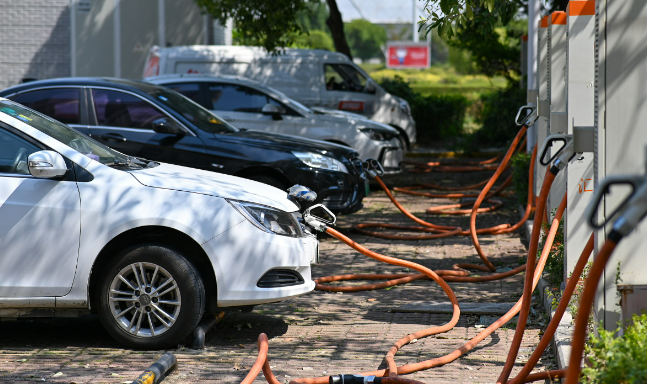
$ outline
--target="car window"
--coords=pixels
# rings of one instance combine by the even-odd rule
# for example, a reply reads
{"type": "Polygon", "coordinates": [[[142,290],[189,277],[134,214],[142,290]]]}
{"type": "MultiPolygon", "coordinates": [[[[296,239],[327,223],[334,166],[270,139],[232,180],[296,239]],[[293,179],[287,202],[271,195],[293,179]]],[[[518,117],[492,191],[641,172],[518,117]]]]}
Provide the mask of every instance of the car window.
{"type": "Polygon", "coordinates": [[[105,146],[97,142],[91,138],[61,123],[46,116],[19,104],[3,99],[0,103],[0,112],[17,119],[68,146],[91,159],[105,164],[122,162],[127,164],[130,158],[105,146]]]}
{"type": "Polygon", "coordinates": [[[210,96],[213,106],[212,110],[260,113],[262,112],[262,108],[267,104],[272,104],[279,107],[288,115],[298,115],[295,111],[281,102],[262,92],[246,86],[233,84],[219,83],[210,83],[208,87],[210,96]]]}
{"type": "Polygon", "coordinates": [[[25,175],[29,175],[27,160],[29,155],[40,150],[39,148],[19,137],[3,129],[0,129],[0,173],[18,174],[25,175]]]}
{"type": "Polygon", "coordinates": [[[168,116],[150,103],[136,96],[119,91],[100,89],[93,89],[92,93],[98,125],[102,126],[147,129],[152,129],[152,122],[161,118],[168,118],[168,116]]]}
{"type": "Polygon", "coordinates": [[[172,83],[170,84],[164,84],[164,86],[170,88],[179,93],[183,95],[197,103],[202,105],[200,98],[200,83],[172,83]]]}
{"type": "Polygon", "coordinates": [[[265,105],[269,103],[267,95],[261,92],[245,86],[232,84],[210,83],[208,90],[213,110],[247,112],[251,112],[260,113],[265,105]]]}
{"type": "Polygon", "coordinates": [[[324,69],[326,84],[326,89],[330,91],[340,91],[361,92],[365,92],[365,87],[367,82],[367,78],[350,65],[342,64],[325,64],[324,69]]]}
{"type": "Polygon", "coordinates": [[[170,109],[179,114],[191,124],[202,130],[211,133],[234,133],[239,130],[216,115],[202,106],[194,102],[182,95],[174,91],[164,87],[155,87],[147,93],[153,98],[170,109]]]}
{"type": "Polygon", "coordinates": [[[30,91],[19,94],[11,99],[32,109],[42,113],[66,124],[80,124],[80,90],[77,88],[54,88],[52,89],[46,89],[30,91]]]}

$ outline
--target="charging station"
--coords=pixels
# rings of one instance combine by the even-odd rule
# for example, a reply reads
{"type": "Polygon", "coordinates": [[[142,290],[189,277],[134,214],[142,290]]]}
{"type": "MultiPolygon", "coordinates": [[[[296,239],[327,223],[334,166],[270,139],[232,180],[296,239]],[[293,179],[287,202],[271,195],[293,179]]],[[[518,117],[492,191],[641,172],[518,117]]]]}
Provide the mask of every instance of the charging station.
{"type": "MultiPolygon", "coordinates": [[[[646,171],[647,130],[643,126],[647,120],[647,109],[644,104],[647,99],[647,88],[645,84],[647,77],[647,46],[644,41],[647,36],[647,4],[642,1],[612,0],[596,0],[596,37],[595,128],[596,150],[594,160],[594,177],[596,186],[606,177],[616,175],[644,175],[646,171]]],[[[606,329],[614,329],[621,317],[619,304],[621,296],[617,290],[618,283],[622,283],[627,290],[625,302],[647,303],[646,298],[638,299],[633,296],[645,295],[646,290],[637,290],[647,283],[647,263],[643,260],[647,242],[647,221],[643,221],[617,247],[608,262],[597,292],[594,308],[596,322],[603,321],[606,329]]],[[[627,194],[617,194],[612,191],[604,197],[602,207],[597,212],[597,222],[603,222],[625,198],[627,194]]],[[[604,228],[596,232],[596,256],[610,229],[604,228]]],[[[622,318],[629,318],[631,314],[623,314],[622,318]]]]}
{"type": "MultiPolygon", "coordinates": [[[[566,83],[566,121],[559,124],[566,124],[568,134],[574,135],[574,125],[592,133],[594,122],[593,108],[594,104],[595,56],[595,1],[579,1],[571,0],[567,8],[566,83]]],[[[566,180],[567,198],[567,204],[564,227],[565,250],[564,248],[564,283],[568,279],[576,263],[590,236],[590,230],[586,224],[585,212],[592,198],[594,189],[593,172],[593,152],[586,152],[581,156],[577,157],[565,169],[564,176],[566,180]]]]}
{"type": "MultiPolygon", "coordinates": [[[[567,38],[566,13],[562,11],[552,12],[548,19],[547,36],[547,80],[548,84],[547,89],[548,98],[550,105],[550,114],[548,122],[548,128],[549,135],[558,134],[564,134],[567,132],[566,119],[566,42],[567,38]]],[[[548,213],[552,213],[559,205],[566,191],[564,173],[559,173],[556,177],[548,197],[547,206],[548,213]]]]}
{"type": "MultiPolygon", "coordinates": [[[[538,118],[534,125],[536,133],[536,142],[540,147],[543,143],[548,135],[548,120],[550,111],[547,88],[548,84],[547,64],[548,60],[547,55],[548,44],[547,39],[548,16],[544,16],[540,21],[538,25],[537,37],[538,41],[537,48],[537,93],[537,114],[538,118]]],[[[535,183],[535,196],[539,195],[546,171],[546,167],[541,165],[538,156],[535,166],[535,175],[534,179],[535,183]]]]}

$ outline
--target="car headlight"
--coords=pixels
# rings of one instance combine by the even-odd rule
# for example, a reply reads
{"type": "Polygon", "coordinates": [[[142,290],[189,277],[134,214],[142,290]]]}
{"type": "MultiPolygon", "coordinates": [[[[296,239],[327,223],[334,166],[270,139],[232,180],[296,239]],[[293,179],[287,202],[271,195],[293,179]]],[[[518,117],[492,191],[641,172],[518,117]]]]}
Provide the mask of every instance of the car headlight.
{"type": "Polygon", "coordinates": [[[301,152],[293,151],[292,154],[294,155],[304,163],[312,168],[316,168],[342,172],[345,173],[349,173],[345,165],[337,159],[319,154],[315,153],[307,152],[301,152]]]}
{"type": "Polygon", "coordinates": [[[246,202],[231,200],[227,200],[232,206],[256,227],[264,231],[269,233],[292,237],[304,237],[301,225],[294,214],[257,204],[246,202]]]}
{"type": "Polygon", "coordinates": [[[383,131],[379,131],[369,127],[362,127],[364,128],[359,128],[360,131],[368,136],[370,139],[378,141],[388,141],[392,139],[398,134],[385,132],[383,131]]]}
{"type": "Polygon", "coordinates": [[[399,103],[401,110],[408,115],[411,116],[411,109],[409,103],[405,100],[400,100],[399,103]]]}

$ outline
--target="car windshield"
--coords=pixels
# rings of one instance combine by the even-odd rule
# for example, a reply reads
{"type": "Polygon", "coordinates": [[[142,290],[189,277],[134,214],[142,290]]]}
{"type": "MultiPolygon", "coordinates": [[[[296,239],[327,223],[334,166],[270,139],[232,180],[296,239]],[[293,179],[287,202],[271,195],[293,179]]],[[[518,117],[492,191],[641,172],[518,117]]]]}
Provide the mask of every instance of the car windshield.
{"type": "Polygon", "coordinates": [[[110,166],[116,165],[123,166],[129,166],[137,168],[145,167],[146,163],[127,156],[101,144],[89,137],[57,121],[19,104],[6,100],[0,100],[0,112],[10,116],[19,120],[68,146],[91,159],[110,166]]]}
{"type": "Polygon", "coordinates": [[[157,88],[147,93],[158,100],[163,104],[180,114],[194,125],[203,130],[212,133],[228,133],[238,132],[239,130],[216,115],[181,94],[169,89],[161,88],[157,88]]]}
{"type": "Polygon", "coordinates": [[[313,114],[314,112],[309,108],[297,101],[289,97],[282,92],[276,89],[265,86],[266,85],[255,84],[255,86],[263,90],[268,94],[273,97],[278,99],[303,115],[308,114],[313,114]]]}

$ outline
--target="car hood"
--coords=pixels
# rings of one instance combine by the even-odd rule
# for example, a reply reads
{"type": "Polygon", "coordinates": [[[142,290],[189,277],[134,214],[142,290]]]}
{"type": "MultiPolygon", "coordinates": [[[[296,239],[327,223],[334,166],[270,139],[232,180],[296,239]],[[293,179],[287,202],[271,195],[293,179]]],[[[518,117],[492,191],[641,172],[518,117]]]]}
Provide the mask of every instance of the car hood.
{"type": "Polygon", "coordinates": [[[142,184],[149,187],[182,191],[256,203],[289,212],[297,211],[298,207],[288,199],[287,193],[269,185],[233,176],[163,163],[156,167],[140,170],[128,171],[142,184]]]}
{"type": "Polygon", "coordinates": [[[240,132],[224,135],[218,135],[218,140],[225,142],[238,143],[268,149],[272,149],[286,152],[295,151],[303,151],[321,153],[327,153],[352,159],[358,156],[358,152],[350,147],[322,141],[302,138],[298,136],[278,134],[252,130],[241,130],[240,132]]]}
{"type": "Polygon", "coordinates": [[[388,125],[371,120],[361,115],[343,111],[320,107],[316,107],[312,109],[316,112],[310,116],[321,123],[326,122],[361,128],[367,127],[380,132],[387,132],[394,135],[398,135],[399,133],[396,129],[388,125]]]}

